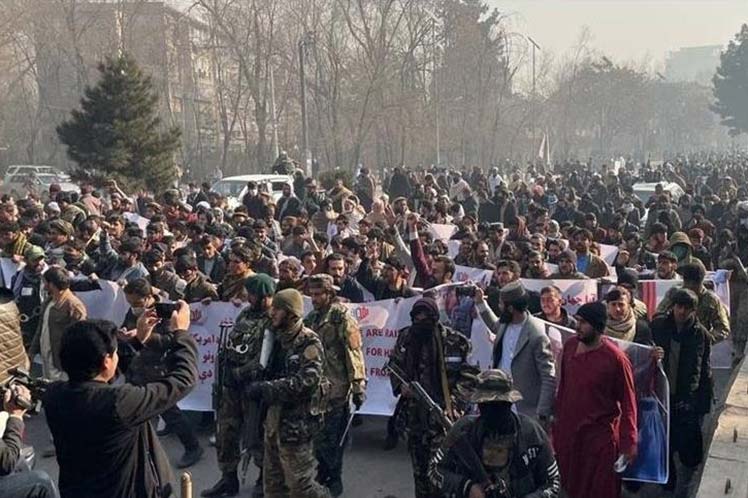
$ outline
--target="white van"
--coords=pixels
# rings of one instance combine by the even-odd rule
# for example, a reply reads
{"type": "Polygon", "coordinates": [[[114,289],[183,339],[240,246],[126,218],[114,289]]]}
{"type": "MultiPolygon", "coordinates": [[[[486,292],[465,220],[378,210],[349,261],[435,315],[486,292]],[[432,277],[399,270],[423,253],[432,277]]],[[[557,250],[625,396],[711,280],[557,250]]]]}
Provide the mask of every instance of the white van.
{"type": "Polygon", "coordinates": [[[293,189],[293,177],[289,175],[243,175],[228,177],[222,179],[214,183],[211,190],[216,192],[227,198],[228,207],[233,208],[239,205],[247,191],[247,183],[251,181],[257,184],[259,190],[268,192],[276,203],[282,195],[282,190],[285,185],[290,185],[293,189]]]}

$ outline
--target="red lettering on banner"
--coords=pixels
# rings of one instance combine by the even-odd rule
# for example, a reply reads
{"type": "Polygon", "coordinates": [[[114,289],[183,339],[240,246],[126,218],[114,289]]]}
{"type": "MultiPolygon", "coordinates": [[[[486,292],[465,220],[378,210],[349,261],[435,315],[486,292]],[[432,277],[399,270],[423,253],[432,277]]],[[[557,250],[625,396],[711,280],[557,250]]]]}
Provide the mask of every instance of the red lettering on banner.
{"type": "Polygon", "coordinates": [[[385,372],[385,370],[380,368],[373,367],[368,369],[369,371],[368,376],[371,377],[388,377],[388,376],[385,372]]]}
{"type": "Polygon", "coordinates": [[[365,333],[365,337],[382,337],[384,331],[381,329],[371,328],[367,328],[365,333]]]}

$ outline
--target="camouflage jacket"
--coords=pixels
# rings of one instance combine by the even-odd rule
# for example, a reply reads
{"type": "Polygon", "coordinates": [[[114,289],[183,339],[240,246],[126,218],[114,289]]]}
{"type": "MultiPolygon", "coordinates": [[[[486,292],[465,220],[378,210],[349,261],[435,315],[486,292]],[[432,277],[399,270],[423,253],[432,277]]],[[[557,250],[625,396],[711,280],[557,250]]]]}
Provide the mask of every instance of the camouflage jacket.
{"type": "Polygon", "coordinates": [[[366,381],[366,375],[364,359],[362,349],[362,336],[357,322],[344,305],[336,303],[323,311],[313,310],[304,321],[305,326],[315,331],[321,340],[325,351],[324,376],[330,383],[330,390],[327,400],[331,408],[347,404],[350,393],[361,393],[365,391],[366,381]]]}
{"type": "Polygon", "coordinates": [[[315,332],[303,326],[302,321],[293,326],[298,330],[293,339],[276,343],[279,347],[273,353],[266,373],[270,382],[269,392],[265,395],[264,400],[268,405],[268,412],[266,420],[266,432],[278,431],[282,442],[290,444],[307,442],[321,429],[325,383],[323,377],[324,351],[321,341],[315,332]]]}
{"type": "MultiPolygon", "coordinates": [[[[702,286],[701,290],[697,292],[698,300],[696,313],[698,320],[707,330],[712,344],[719,342],[728,338],[731,330],[730,322],[727,310],[715,293],[702,286]]],[[[656,314],[666,314],[673,306],[672,299],[673,293],[680,287],[672,287],[666,294],[657,307],[656,314]]]]}
{"type": "Polygon", "coordinates": [[[247,380],[256,380],[260,370],[259,360],[265,331],[270,325],[270,321],[266,312],[253,311],[250,306],[246,306],[238,315],[233,328],[229,335],[221,360],[225,359],[234,373],[232,380],[240,382],[247,380]]]}
{"type": "MultiPolygon", "coordinates": [[[[463,378],[463,373],[470,368],[467,361],[471,350],[471,343],[465,336],[454,330],[437,323],[435,332],[419,347],[419,341],[410,326],[400,330],[395,346],[390,353],[389,361],[399,367],[408,377],[407,381],[419,381],[431,398],[442,407],[446,409],[445,394],[448,392],[450,403],[456,413],[466,406],[457,396],[457,385],[463,378]],[[421,349],[416,354],[415,349],[421,349]]],[[[432,421],[426,410],[413,399],[405,399],[406,412],[409,412],[405,425],[411,428],[420,428],[425,424],[430,426],[432,421]]],[[[394,376],[389,376],[394,395],[400,395],[402,386],[399,380],[394,376]]]]}

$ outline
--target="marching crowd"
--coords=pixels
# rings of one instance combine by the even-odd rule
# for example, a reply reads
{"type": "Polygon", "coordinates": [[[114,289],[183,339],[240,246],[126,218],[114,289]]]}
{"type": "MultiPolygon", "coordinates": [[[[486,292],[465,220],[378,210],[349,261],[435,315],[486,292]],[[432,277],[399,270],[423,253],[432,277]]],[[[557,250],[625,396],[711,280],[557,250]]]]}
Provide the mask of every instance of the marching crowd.
{"type": "MultiPolygon", "coordinates": [[[[736,363],[745,348],[748,275],[742,262],[748,255],[748,158],[738,154],[678,156],[663,165],[563,163],[553,168],[504,164],[489,169],[398,168],[375,175],[363,167],[348,186],[341,177],[328,190],[281,157],[274,168],[290,174],[280,199],[253,181],[235,205],[205,183],[157,193],[127,194],[114,180],[99,188],[83,182],[79,193],[61,191],[58,185],[19,198],[0,198],[0,256],[22,266],[8,281],[15,308],[0,307],[0,357],[4,371],[40,357],[43,375],[54,382],[43,399],[60,469],[59,492],[64,497],[153,497],[173,494],[170,471],[152,422],[160,416],[185,449],[176,467],[189,467],[205,456],[192,424],[175,403],[196,383],[196,347],[189,333],[189,303],[227,301],[243,307],[227,337],[219,345],[213,394],[216,456],[221,476],[201,497],[237,496],[241,463],[252,461],[261,470],[252,495],[272,498],[341,496],[344,443],[356,412],[366,401],[367,378],[359,324],[343,303],[415,297],[410,326],[400,331],[388,362],[397,407],[387,426],[385,449],[392,449],[404,438],[412,463],[416,496],[616,498],[622,491],[621,470],[636,461],[639,397],[630,360],[609,337],[650,346],[670,383],[670,478],[663,492],[685,497],[692,493],[694,472],[703,461],[702,421],[712,406],[711,347],[730,338],[736,363]],[[90,320],[76,293],[96,289],[104,279],[121,285],[130,308],[122,324],[90,320]],[[431,290],[454,280],[457,265],[493,271],[488,287],[458,286],[468,305],[445,324],[431,290]],[[490,368],[481,372],[470,363],[471,343],[458,321],[480,315],[494,340],[490,368]],[[569,313],[555,280],[597,279],[607,283],[604,297],[569,313]],[[648,279],[680,281],[653,310],[638,298],[639,281],[648,279]],[[577,330],[556,361],[543,321],[577,330]],[[715,269],[729,269],[730,310],[721,303],[705,277],[715,269]],[[550,280],[539,293],[523,288],[521,278],[550,280]],[[601,258],[601,244],[619,248],[612,264],[601,258]],[[644,199],[636,195],[636,184],[657,184],[644,199]],[[445,239],[438,236],[435,225],[455,227],[445,239]],[[305,315],[303,296],[310,298],[313,310],[305,315]]],[[[44,473],[12,472],[20,451],[24,409],[10,394],[4,401],[11,418],[0,446],[0,496],[58,496],[55,486],[44,473]]]]}

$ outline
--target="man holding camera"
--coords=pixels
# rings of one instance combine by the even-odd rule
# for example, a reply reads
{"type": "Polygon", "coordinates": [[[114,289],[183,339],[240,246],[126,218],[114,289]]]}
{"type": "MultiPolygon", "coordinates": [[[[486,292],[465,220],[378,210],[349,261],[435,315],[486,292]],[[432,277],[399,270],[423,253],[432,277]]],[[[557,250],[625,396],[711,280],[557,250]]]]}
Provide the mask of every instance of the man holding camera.
{"type": "MultiPolygon", "coordinates": [[[[59,468],[59,486],[63,498],[144,498],[173,496],[172,475],[169,462],[149,421],[172,407],[195,386],[197,379],[197,346],[191,335],[186,332],[190,323],[189,306],[181,300],[169,320],[171,343],[165,347],[165,372],[161,378],[142,386],[110,384],[116,375],[119,359],[117,348],[117,327],[110,321],[86,320],[73,324],[63,336],[60,353],[61,365],[70,380],[51,384],[43,398],[48,422],[55,443],[59,468]]],[[[154,329],[160,320],[154,310],[147,310],[138,319],[132,344],[137,349],[147,349],[154,329]]]]}
{"type": "Polygon", "coordinates": [[[6,391],[3,401],[4,407],[4,412],[0,412],[0,421],[8,415],[4,433],[0,442],[0,495],[4,498],[55,498],[59,496],[56,487],[48,475],[42,471],[17,472],[16,468],[21,457],[21,443],[24,426],[23,417],[26,411],[21,405],[29,406],[23,400],[30,402],[32,396],[26,387],[19,385],[15,385],[6,391]]]}
{"type": "MultiPolygon", "coordinates": [[[[172,339],[167,323],[162,320],[156,327],[150,337],[149,347],[137,352],[127,342],[122,349],[120,357],[128,356],[129,365],[127,371],[120,369],[125,375],[127,382],[136,385],[143,386],[162,377],[164,372],[164,358],[167,346],[171,344],[172,339]]],[[[125,337],[133,338],[137,332],[136,326],[138,318],[149,310],[155,309],[158,315],[159,306],[163,306],[169,315],[171,303],[160,303],[150,283],[144,278],[138,278],[128,283],[124,288],[125,297],[130,307],[120,328],[120,333],[125,337]]],[[[176,463],[177,468],[188,468],[199,461],[204,451],[200,445],[194,429],[185,415],[175,404],[160,415],[166,426],[166,430],[175,434],[184,448],[184,454],[176,463]]]]}

